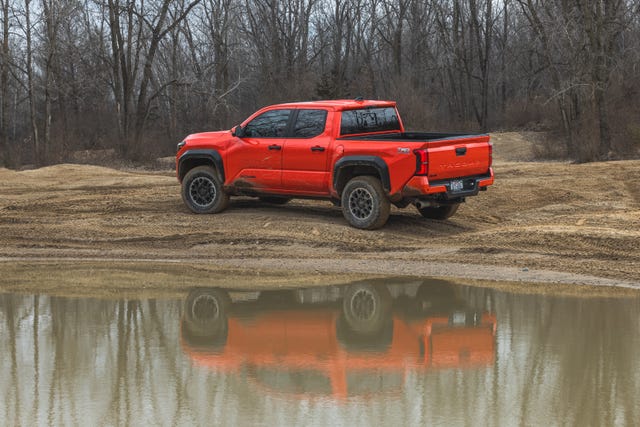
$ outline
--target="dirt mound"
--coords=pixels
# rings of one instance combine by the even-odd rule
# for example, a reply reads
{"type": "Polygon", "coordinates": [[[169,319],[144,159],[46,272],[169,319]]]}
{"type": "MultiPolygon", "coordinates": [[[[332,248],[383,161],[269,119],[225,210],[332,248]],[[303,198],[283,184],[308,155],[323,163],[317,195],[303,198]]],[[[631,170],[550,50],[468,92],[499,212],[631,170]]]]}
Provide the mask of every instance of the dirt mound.
{"type": "Polygon", "coordinates": [[[534,141],[540,137],[539,133],[535,132],[505,132],[491,135],[491,140],[494,145],[494,159],[497,161],[514,162],[523,161],[534,161],[534,153],[533,149],[534,141]]]}

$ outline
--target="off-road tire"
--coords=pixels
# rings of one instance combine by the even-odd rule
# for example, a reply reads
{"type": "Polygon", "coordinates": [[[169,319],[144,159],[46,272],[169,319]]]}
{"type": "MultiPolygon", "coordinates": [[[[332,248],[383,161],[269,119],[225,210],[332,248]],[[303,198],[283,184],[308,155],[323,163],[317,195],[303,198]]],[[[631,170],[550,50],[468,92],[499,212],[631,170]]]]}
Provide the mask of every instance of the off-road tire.
{"type": "Polygon", "coordinates": [[[418,210],[424,218],[440,220],[445,220],[449,218],[455,214],[458,209],[459,204],[454,204],[452,205],[448,205],[437,207],[432,207],[418,208],[418,210]]]}
{"type": "Polygon", "coordinates": [[[345,219],[355,228],[370,230],[376,229],[381,227],[387,222],[390,211],[390,202],[386,195],[379,179],[372,176],[357,176],[349,181],[346,185],[342,193],[342,209],[345,219]]]}
{"type": "Polygon", "coordinates": [[[198,166],[188,171],[182,182],[182,198],[184,203],[192,212],[200,214],[217,213],[222,211],[228,207],[230,198],[223,188],[222,182],[216,171],[212,168],[208,166],[198,166]]]}

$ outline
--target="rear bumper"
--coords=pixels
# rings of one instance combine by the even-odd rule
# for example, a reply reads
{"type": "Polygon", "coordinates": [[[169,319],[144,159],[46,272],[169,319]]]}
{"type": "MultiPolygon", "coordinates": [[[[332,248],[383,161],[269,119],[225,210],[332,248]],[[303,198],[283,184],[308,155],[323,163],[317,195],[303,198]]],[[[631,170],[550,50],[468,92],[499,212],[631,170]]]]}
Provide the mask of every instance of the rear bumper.
{"type": "Polygon", "coordinates": [[[477,195],[479,191],[486,189],[486,187],[494,183],[494,174],[492,169],[490,168],[487,174],[462,177],[443,180],[431,181],[425,176],[415,176],[410,179],[404,187],[402,191],[402,196],[407,197],[419,197],[429,195],[436,195],[447,200],[454,199],[477,195]],[[455,191],[451,190],[451,182],[460,179],[463,183],[463,189],[455,191]]]}

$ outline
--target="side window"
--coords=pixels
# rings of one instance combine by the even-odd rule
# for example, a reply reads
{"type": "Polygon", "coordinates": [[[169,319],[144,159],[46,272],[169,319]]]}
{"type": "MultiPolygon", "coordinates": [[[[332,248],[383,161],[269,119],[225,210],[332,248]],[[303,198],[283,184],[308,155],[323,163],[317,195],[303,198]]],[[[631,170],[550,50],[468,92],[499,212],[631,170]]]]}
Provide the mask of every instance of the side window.
{"type": "Polygon", "coordinates": [[[317,136],[324,132],[326,121],[327,111],[323,110],[316,110],[300,109],[298,113],[294,128],[293,137],[296,138],[309,138],[317,136]]]}
{"type": "Polygon", "coordinates": [[[244,135],[247,137],[284,137],[286,133],[289,117],[292,110],[271,110],[260,115],[249,122],[244,129],[244,135]]]}
{"type": "Polygon", "coordinates": [[[347,110],[342,112],[341,123],[341,135],[355,134],[362,133],[396,130],[400,129],[399,121],[394,108],[388,107],[382,108],[370,108],[354,110],[347,110]]]}

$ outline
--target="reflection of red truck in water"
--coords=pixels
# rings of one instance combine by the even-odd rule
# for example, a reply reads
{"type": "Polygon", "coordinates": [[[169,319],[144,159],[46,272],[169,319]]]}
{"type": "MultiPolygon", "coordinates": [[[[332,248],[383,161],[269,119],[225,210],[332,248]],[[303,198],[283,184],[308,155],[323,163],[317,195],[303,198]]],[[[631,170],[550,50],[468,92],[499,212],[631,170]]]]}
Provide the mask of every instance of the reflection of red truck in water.
{"type": "Polygon", "coordinates": [[[491,365],[494,361],[496,320],[494,315],[473,310],[457,297],[454,288],[445,282],[430,281],[420,286],[413,286],[413,295],[404,292],[412,286],[397,286],[395,299],[387,286],[370,282],[354,283],[346,286],[289,291],[264,291],[260,293],[242,294],[233,302],[226,291],[219,289],[196,289],[189,294],[185,303],[181,329],[183,349],[196,364],[214,369],[246,374],[247,380],[272,392],[294,395],[322,395],[336,398],[396,391],[402,388],[407,371],[434,368],[465,368],[491,365]]]}

